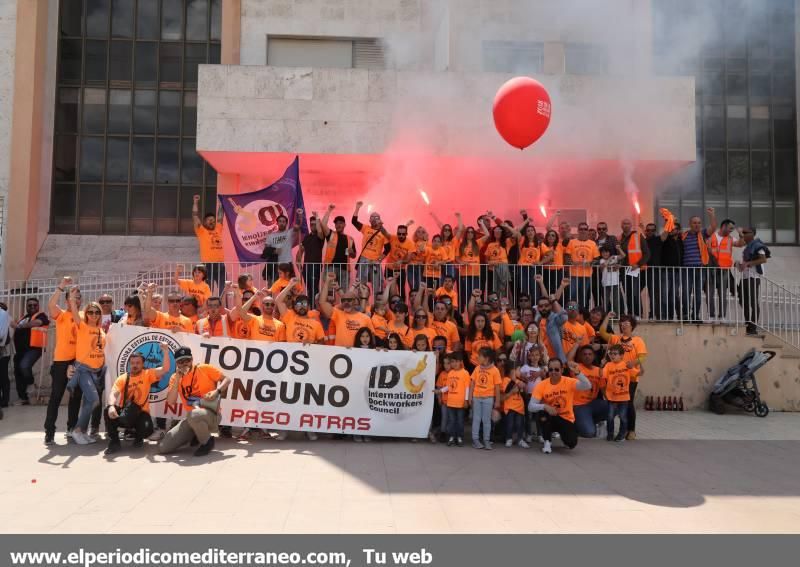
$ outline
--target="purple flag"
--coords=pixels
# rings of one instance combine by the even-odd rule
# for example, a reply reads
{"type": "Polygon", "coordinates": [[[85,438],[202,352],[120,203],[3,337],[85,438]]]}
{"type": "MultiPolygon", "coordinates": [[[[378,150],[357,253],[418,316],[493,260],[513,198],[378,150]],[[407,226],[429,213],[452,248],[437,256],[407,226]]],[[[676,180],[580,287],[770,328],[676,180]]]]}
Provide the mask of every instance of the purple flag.
{"type": "MultiPolygon", "coordinates": [[[[288,228],[293,228],[297,208],[305,210],[299,175],[299,157],[296,157],[280,179],[269,186],[253,192],[242,194],[219,195],[228,228],[240,262],[260,262],[266,237],[270,234],[278,231],[278,217],[283,214],[289,219],[288,228]]],[[[308,229],[304,218],[301,227],[302,236],[308,235],[308,229]]]]}

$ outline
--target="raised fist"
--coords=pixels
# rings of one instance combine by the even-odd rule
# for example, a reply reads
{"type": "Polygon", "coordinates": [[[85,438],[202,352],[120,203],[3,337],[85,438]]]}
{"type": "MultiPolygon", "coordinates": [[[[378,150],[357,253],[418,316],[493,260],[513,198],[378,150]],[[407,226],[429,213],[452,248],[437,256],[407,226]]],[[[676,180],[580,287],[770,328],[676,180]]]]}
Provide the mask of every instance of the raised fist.
{"type": "Polygon", "coordinates": [[[193,201],[195,204],[199,203],[200,199],[200,195],[194,195],[193,197],[193,201]]]}

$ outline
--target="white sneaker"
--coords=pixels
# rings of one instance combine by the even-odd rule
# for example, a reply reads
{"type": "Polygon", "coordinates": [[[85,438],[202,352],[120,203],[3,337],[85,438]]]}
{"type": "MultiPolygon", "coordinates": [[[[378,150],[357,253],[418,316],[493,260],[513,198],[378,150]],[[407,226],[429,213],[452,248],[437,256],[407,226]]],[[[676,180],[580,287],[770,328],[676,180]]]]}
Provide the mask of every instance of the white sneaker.
{"type": "Polygon", "coordinates": [[[289,432],[285,430],[280,430],[282,431],[278,431],[277,436],[274,438],[279,441],[283,441],[287,439],[288,438],[288,434],[289,432]]]}
{"type": "Polygon", "coordinates": [[[77,444],[84,445],[92,444],[97,442],[97,440],[80,431],[73,431],[73,439],[77,444]]]}
{"type": "Polygon", "coordinates": [[[543,437],[542,436],[538,436],[538,441],[541,445],[542,444],[545,442],[543,437]]]}
{"type": "Polygon", "coordinates": [[[557,432],[553,432],[552,434],[552,438],[555,439],[560,439],[560,434],[557,432]]]}
{"type": "Polygon", "coordinates": [[[166,432],[160,429],[155,429],[148,439],[152,441],[156,441],[157,442],[164,438],[165,433],[166,432]]]}
{"type": "Polygon", "coordinates": [[[526,449],[530,448],[530,445],[523,439],[518,442],[518,446],[524,449],[526,449]]]}
{"type": "Polygon", "coordinates": [[[525,442],[527,443],[531,443],[533,440],[533,436],[531,435],[526,435],[524,439],[525,442]]]}
{"type": "Polygon", "coordinates": [[[70,429],[66,431],[64,435],[67,440],[72,439],[73,437],[73,431],[74,430],[70,429]]]}
{"type": "Polygon", "coordinates": [[[306,435],[309,441],[316,441],[318,440],[318,436],[317,433],[313,432],[307,432],[306,435]]]}
{"type": "Polygon", "coordinates": [[[506,439],[505,446],[507,448],[511,448],[513,445],[513,441],[512,439],[508,439],[507,441],[506,439]]]}
{"type": "Polygon", "coordinates": [[[551,443],[550,441],[545,441],[541,451],[545,454],[549,454],[552,452],[551,443]]]}

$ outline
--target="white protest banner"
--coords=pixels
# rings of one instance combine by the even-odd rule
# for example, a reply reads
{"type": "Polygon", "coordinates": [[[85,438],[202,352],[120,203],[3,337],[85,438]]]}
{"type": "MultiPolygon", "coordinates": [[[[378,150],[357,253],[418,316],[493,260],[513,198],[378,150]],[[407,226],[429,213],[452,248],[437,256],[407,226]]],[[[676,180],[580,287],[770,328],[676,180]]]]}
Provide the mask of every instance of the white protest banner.
{"type": "Polygon", "coordinates": [[[198,335],[114,324],[107,335],[106,362],[108,369],[105,388],[108,393],[115,378],[128,370],[128,361],[133,351],[144,354],[146,368],[161,366],[160,342],[166,343],[170,351],[170,368],[160,382],[151,387],[150,410],[153,417],[182,418],[182,404],[166,404],[169,379],[175,370],[174,351],[181,346],[189,347],[193,352],[195,364],[212,364],[233,380],[221,403],[222,425],[245,427],[384,436],[427,437],[432,413],[436,366],[434,354],[345,348],[293,343],[269,343],[220,337],[204,338],[198,335]]]}

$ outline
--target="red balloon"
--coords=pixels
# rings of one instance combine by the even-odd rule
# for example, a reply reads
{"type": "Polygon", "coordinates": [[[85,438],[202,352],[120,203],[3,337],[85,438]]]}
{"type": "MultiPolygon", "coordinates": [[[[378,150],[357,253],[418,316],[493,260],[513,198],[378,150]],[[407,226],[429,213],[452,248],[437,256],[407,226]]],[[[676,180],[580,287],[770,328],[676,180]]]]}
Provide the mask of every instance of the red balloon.
{"type": "Polygon", "coordinates": [[[493,113],[495,125],[498,132],[506,142],[515,147],[523,149],[534,143],[542,136],[549,126],[551,115],[551,101],[549,95],[543,85],[530,77],[516,77],[506,82],[498,91],[494,100],[493,113]]]}

